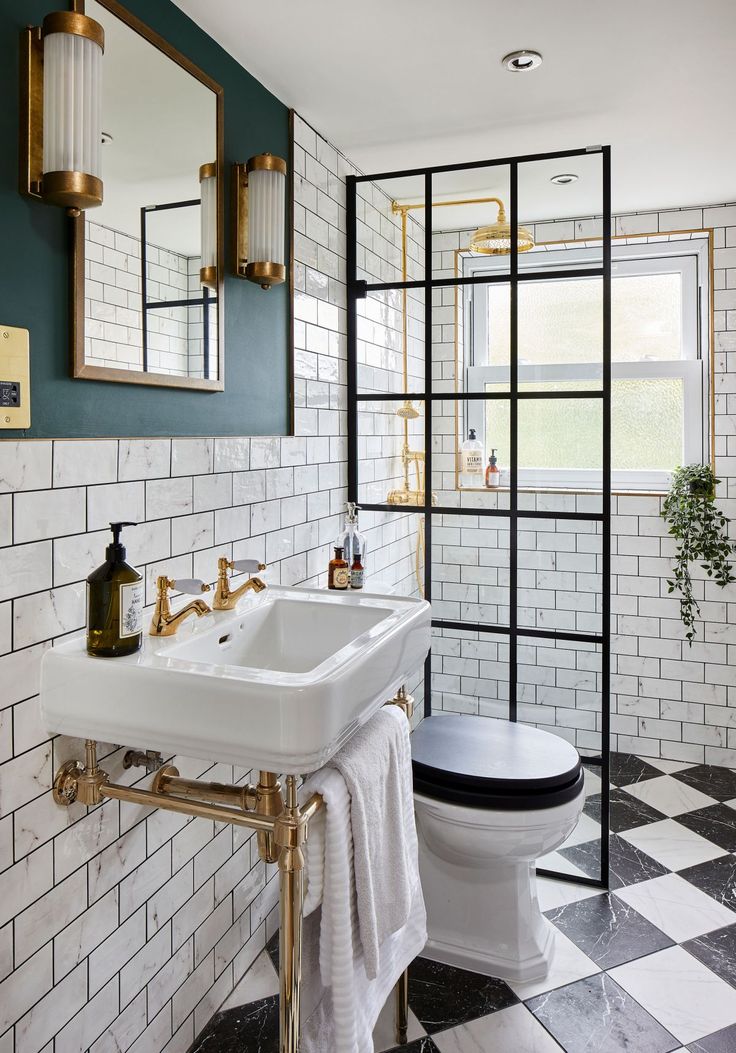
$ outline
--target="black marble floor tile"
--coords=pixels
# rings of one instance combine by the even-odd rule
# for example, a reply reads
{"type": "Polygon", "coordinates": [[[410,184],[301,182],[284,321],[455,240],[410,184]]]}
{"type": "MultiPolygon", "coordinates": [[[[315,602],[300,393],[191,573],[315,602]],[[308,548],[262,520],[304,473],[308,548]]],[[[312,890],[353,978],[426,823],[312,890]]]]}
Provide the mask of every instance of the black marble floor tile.
{"type": "Polygon", "coordinates": [[[687,1048],[691,1053],[733,1053],[736,1049],[736,1024],[689,1044],[687,1048]]]}
{"type": "Polygon", "coordinates": [[[689,881],[731,910],[736,911],[736,856],[728,854],[713,860],[679,871],[680,876],[689,881]]]}
{"type": "Polygon", "coordinates": [[[736,987],[736,924],[713,931],[683,944],[684,949],[697,958],[712,971],[732,986],[736,987]]]}
{"type": "Polygon", "coordinates": [[[661,776],[663,772],[635,755],[612,752],[610,756],[610,781],[615,786],[627,785],[661,776]]]}
{"type": "Polygon", "coordinates": [[[189,1053],[275,1053],[278,1048],[279,1022],[278,996],[272,996],[243,1006],[217,1013],[191,1047],[189,1053]]]}
{"type": "Polygon", "coordinates": [[[431,961],[425,958],[418,958],[409,968],[409,1005],[423,1027],[430,1035],[459,1025],[517,1003],[519,999],[503,981],[431,961]]]}
{"type": "Polygon", "coordinates": [[[439,1053],[438,1048],[429,1036],[425,1036],[405,1045],[393,1047],[388,1053],[439,1053]]]}
{"type": "Polygon", "coordinates": [[[707,765],[698,765],[679,772],[672,773],[673,777],[699,790],[714,799],[722,802],[736,797],[736,771],[723,767],[707,765]]]}
{"type": "Polygon", "coordinates": [[[266,948],[268,954],[277,973],[279,969],[279,932],[277,931],[267,943],[266,948]]]}
{"type": "Polygon", "coordinates": [[[597,823],[601,824],[602,808],[602,798],[600,792],[587,797],[584,804],[583,813],[591,818],[597,823]]]}
{"type": "Polygon", "coordinates": [[[633,829],[651,823],[660,821],[667,818],[667,816],[622,789],[613,789],[610,796],[610,827],[613,832],[617,833],[633,829]]]}
{"type": "MultiPolygon", "coordinates": [[[[612,834],[609,840],[609,888],[616,889],[664,875],[669,872],[664,866],[641,851],[625,839],[612,834]]],[[[558,850],[560,854],[579,868],[587,877],[600,878],[600,841],[593,841],[558,850]]]]}
{"type": "Polygon", "coordinates": [[[727,851],[736,852],[736,810],[724,804],[720,803],[696,811],[685,813],[676,817],[676,821],[727,851]]]}
{"type": "Polygon", "coordinates": [[[599,974],[536,997],[525,1003],[543,1025],[568,1053],[655,1053],[668,1053],[679,1048],[681,1044],[660,1024],[606,974],[599,974]]]}
{"type": "Polygon", "coordinates": [[[673,945],[673,941],[630,906],[618,897],[601,894],[546,912],[546,916],[574,943],[602,969],[608,969],[673,945]]]}

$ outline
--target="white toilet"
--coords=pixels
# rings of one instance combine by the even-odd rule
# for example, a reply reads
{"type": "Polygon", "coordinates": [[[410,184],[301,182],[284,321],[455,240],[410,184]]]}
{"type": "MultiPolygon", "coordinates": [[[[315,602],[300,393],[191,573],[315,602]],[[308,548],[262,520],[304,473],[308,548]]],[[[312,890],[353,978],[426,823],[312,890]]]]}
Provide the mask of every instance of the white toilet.
{"type": "Polygon", "coordinates": [[[545,977],[554,951],[554,928],[542,914],[537,899],[535,861],[560,846],[576,826],[584,804],[583,769],[576,748],[555,735],[520,724],[478,716],[447,714],[424,719],[412,736],[415,805],[418,831],[420,872],[428,914],[428,940],[424,957],[504,979],[523,981],[545,977]]]}

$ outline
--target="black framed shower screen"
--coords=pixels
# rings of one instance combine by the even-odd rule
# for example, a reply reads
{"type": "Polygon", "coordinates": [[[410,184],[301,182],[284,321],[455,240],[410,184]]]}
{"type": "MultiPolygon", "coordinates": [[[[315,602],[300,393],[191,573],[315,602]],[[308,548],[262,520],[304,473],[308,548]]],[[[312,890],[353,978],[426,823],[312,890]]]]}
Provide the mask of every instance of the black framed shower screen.
{"type": "MultiPolygon", "coordinates": [[[[367,511],[422,514],[424,526],[424,591],[426,600],[432,601],[432,529],[435,516],[506,517],[509,531],[509,616],[507,625],[432,618],[432,628],[468,631],[507,639],[508,647],[508,719],[516,722],[519,700],[518,667],[519,640],[543,640],[595,646],[600,658],[600,754],[584,758],[585,763],[599,769],[601,780],[600,869],[598,878],[540,869],[538,873],[602,888],[608,885],[609,835],[611,536],[611,196],[610,146],[596,147],[347,177],[346,197],[348,448],[348,498],[367,511]],[[359,502],[360,469],[358,424],[360,407],[370,403],[398,404],[408,396],[405,391],[360,392],[358,384],[358,302],[370,295],[394,290],[418,290],[423,296],[424,332],[424,391],[409,391],[409,398],[424,405],[424,503],[420,505],[359,502]],[[554,511],[519,507],[519,407],[526,399],[600,399],[602,432],[601,511],[554,511]],[[519,387],[519,288],[522,283],[579,277],[600,277],[602,291],[601,388],[542,390],[519,387]],[[525,164],[599,155],[601,178],[601,265],[578,270],[569,267],[520,270],[516,233],[519,226],[519,168],[525,164]],[[600,607],[600,633],[539,628],[519,623],[519,523],[542,519],[599,523],[602,537],[600,607]],[[508,401],[509,429],[509,467],[508,508],[432,505],[432,416],[435,403],[459,403],[496,398],[508,401]],[[503,394],[458,390],[457,375],[455,392],[433,389],[433,289],[504,282],[509,288],[509,385],[503,394]],[[433,277],[432,195],[435,176],[501,166],[507,168],[511,246],[508,271],[498,275],[433,277]],[[359,184],[401,180],[422,179],[424,202],[424,274],[420,280],[373,282],[357,277],[357,194],[359,184]]],[[[432,715],[432,673],[430,653],[424,666],[424,715],[432,715]]]]}

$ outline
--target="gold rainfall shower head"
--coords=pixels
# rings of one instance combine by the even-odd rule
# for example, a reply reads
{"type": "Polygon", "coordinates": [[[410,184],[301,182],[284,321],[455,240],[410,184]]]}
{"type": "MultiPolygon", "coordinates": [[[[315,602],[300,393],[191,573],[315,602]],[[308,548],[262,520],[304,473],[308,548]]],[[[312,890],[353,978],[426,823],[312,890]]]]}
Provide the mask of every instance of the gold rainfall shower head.
{"type": "Polygon", "coordinates": [[[396,410],[396,415],[403,420],[412,420],[418,418],[420,415],[420,411],[415,407],[410,399],[406,399],[400,407],[400,408],[396,410]]]}
{"type": "MultiPolygon", "coordinates": [[[[472,236],[469,247],[472,252],[480,254],[493,255],[510,255],[512,242],[511,227],[507,221],[504,205],[499,201],[499,208],[496,223],[478,228],[472,236]]],[[[534,240],[531,232],[522,226],[517,226],[517,249],[519,253],[531,250],[534,246],[534,240]]]]}

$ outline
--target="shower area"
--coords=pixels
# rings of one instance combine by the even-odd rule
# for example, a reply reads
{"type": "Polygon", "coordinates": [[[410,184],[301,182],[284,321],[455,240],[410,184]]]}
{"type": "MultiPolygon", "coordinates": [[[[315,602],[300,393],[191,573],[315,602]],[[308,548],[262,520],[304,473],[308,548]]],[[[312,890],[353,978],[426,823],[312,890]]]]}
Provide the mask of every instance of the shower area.
{"type": "Polygon", "coordinates": [[[450,711],[521,722],[555,733],[575,745],[585,763],[587,801],[581,821],[567,843],[540,863],[539,873],[598,886],[607,884],[610,638],[611,351],[611,232],[609,147],[595,148],[347,177],[348,488],[376,554],[371,573],[379,580],[389,562],[397,590],[432,601],[433,646],[420,681],[409,686],[423,701],[419,717],[435,719],[450,711]],[[575,216],[574,237],[553,221],[575,216]],[[492,456],[496,470],[485,477],[492,456]]]}

